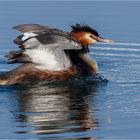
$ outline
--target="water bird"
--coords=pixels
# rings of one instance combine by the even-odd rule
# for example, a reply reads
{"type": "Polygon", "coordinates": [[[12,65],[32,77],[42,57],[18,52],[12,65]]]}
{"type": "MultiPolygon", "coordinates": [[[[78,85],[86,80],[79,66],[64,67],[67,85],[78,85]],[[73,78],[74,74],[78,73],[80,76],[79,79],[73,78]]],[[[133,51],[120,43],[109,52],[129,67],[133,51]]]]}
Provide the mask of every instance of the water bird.
{"type": "Polygon", "coordinates": [[[11,64],[16,63],[20,63],[21,65],[14,69],[10,71],[4,73],[0,75],[0,85],[26,84],[33,83],[39,81],[49,81],[54,80],[63,81],[75,76],[86,76],[95,75],[99,72],[96,62],[92,59],[88,53],[89,51],[88,46],[97,42],[103,42],[108,43],[113,41],[111,40],[100,37],[99,33],[91,27],[87,25],[76,24],[71,26],[71,32],[65,32],[59,29],[49,27],[44,25],[36,24],[22,24],[14,27],[12,28],[19,31],[23,33],[17,37],[14,41],[14,43],[19,46],[19,50],[15,51],[10,51],[6,56],[8,59],[8,63],[11,64]]]}

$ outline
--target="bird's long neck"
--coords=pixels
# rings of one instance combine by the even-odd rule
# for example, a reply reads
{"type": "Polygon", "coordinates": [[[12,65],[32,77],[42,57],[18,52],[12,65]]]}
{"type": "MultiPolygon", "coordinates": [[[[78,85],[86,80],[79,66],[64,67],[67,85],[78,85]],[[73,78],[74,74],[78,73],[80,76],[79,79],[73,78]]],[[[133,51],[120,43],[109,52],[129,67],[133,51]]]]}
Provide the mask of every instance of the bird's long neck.
{"type": "Polygon", "coordinates": [[[83,59],[83,63],[84,61],[90,69],[90,73],[92,74],[96,74],[99,73],[98,67],[96,61],[91,58],[87,53],[83,53],[85,54],[80,54],[79,57],[82,61],[83,59]]]}
{"type": "Polygon", "coordinates": [[[99,73],[98,72],[98,67],[95,61],[90,57],[86,51],[80,50],[82,51],[76,50],[67,50],[66,53],[70,58],[72,62],[76,67],[79,74],[85,76],[95,74],[99,73]]]}
{"type": "Polygon", "coordinates": [[[80,42],[82,46],[82,50],[79,51],[78,49],[78,51],[74,50],[69,52],[69,55],[73,63],[75,63],[75,64],[78,68],[79,72],[80,72],[85,75],[93,74],[97,74],[98,72],[98,67],[95,61],[88,55],[89,49],[88,50],[88,45],[92,43],[91,42],[88,37],[89,35],[88,33],[84,32],[71,32],[71,35],[72,37],[80,42]]]}

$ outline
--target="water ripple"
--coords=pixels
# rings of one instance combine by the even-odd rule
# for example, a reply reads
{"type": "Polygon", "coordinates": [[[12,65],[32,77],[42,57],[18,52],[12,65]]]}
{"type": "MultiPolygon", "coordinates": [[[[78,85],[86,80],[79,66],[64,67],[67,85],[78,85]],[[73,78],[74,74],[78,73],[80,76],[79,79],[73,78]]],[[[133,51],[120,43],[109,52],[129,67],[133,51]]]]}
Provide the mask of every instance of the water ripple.
{"type": "Polygon", "coordinates": [[[140,52],[140,49],[138,48],[121,48],[107,47],[90,47],[90,49],[99,50],[107,50],[120,51],[125,51],[136,52],[140,52]]]}

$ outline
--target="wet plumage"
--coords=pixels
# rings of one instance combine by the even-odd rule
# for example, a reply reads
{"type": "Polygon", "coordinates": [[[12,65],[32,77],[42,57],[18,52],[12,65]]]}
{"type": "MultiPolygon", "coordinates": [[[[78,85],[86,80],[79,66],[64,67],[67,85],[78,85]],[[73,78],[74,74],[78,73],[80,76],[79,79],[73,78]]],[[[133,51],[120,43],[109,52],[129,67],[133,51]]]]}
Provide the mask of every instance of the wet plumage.
{"type": "Polygon", "coordinates": [[[47,26],[35,24],[24,24],[14,27],[15,29],[23,33],[23,34],[17,37],[13,42],[19,46],[19,50],[15,51],[11,51],[6,57],[9,58],[8,63],[23,63],[22,65],[15,69],[6,73],[0,77],[0,84],[6,85],[17,84],[23,84],[30,83],[35,81],[54,80],[66,80],[72,77],[77,75],[82,76],[87,76],[98,73],[98,68],[96,63],[88,54],[88,45],[89,45],[98,41],[104,41],[108,39],[103,39],[99,36],[98,32],[86,25],[82,26],[83,25],[77,24],[72,26],[72,32],[65,32],[61,30],[51,28],[47,26]]]}

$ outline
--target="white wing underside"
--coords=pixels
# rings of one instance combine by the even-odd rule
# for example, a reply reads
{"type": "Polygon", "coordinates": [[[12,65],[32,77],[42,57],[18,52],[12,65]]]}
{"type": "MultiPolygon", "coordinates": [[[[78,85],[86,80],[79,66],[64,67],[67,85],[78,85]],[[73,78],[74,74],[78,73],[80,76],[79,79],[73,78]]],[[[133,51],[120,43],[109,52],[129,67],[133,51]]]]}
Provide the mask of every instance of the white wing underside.
{"type": "Polygon", "coordinates": [[[40,47],[36,49],[37,48],[31,49],[27,49],[24,53],[30,57],[32,62],[33,63],[37,66],[35,67],[41,70],[49,70],[54,71],[61,70],[65,70],[71,67],[72,66],[70,61],[68,57],[66,56],[64,52],[57,49],[57,48],[54,50],[53,51],[45,46],[40,46],[40,47]]]}
{"type": "Polygon", "coordinates": [[[81,49],[81,45],[80,45],[76,42],[72,40],[68,40],[68,39],[64,41],[57,43],[47,44],[43,44],[39,42],[37,38],[34,38],[38,35],[30,32],[28,33],[24,33],[22,39],[22,41],[25,41],[22,45],[24,48],[25,49],[23,53],[27,55],[28,55],[31,60],[31,62],[35,64],[37,69],[44,70],[50,70],[52,71],[65,70],[71,67],[72,65],[70,60],[66,54],[65,54],[64,50],[67,49],[81,49]]]}

